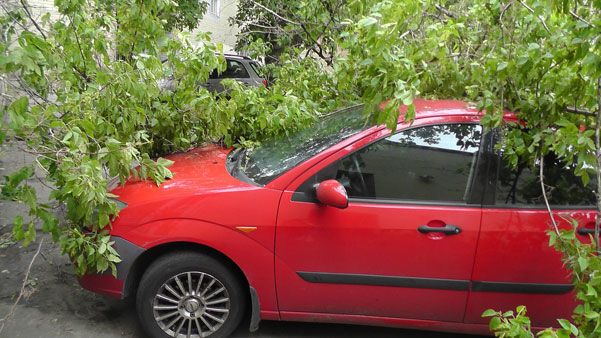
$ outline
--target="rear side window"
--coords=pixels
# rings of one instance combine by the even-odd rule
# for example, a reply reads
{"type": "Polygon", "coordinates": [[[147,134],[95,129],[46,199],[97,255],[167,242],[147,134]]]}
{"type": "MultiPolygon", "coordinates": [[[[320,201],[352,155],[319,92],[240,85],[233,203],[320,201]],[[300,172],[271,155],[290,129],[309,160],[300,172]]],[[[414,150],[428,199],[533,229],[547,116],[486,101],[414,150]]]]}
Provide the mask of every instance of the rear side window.
{"type": "MultiPolygon", "coordinates": [[[[584,186],[580,177],[575,176],[573,167],[567,165],[552,155],[545,156],[544,179],[548,199],[550,204],[556,206],[593,206],[596,202],[595,192],[596,178],[592,177],[588,185],[584,186]]],[[[545,206],[539,177],[539,169],[531,167],[525,163],[521,163],[513,169],[500,154],[500,166],[498,175],[495,200],[497,205],[534,206],[545,206]]]]}
{"type": "Polygon", "coordinates": [[[258,76],[262,76],[261,70],[261,66],[257,63],[255,62],[251,62],[249,63],[254,71],[258,76]]]}
{"type": "Polygon", "coordinates": [[[423,201],[438,202],[467,202],[471,183],[474,177],[478,152],[482,135],[482,126],[474,124],[452,124],[448,125],[435,125],[402,131],[391,136],[380,140],[340,160],[322,171],[309,183],[305,183],[303,188],[308,189],[315,184],[327,179],[334,178],[343,184],[350,198],[385,200],[423,201]]]}
{"type": "Polygon", "coordinates": [[[246,69],[242,63],[234,60],[226,60],[227,66],[226,70],[222,73],[218,73],[215,71],[210,75],[210,79],[238,78],[250,78],[249,74],[246,69]]]}

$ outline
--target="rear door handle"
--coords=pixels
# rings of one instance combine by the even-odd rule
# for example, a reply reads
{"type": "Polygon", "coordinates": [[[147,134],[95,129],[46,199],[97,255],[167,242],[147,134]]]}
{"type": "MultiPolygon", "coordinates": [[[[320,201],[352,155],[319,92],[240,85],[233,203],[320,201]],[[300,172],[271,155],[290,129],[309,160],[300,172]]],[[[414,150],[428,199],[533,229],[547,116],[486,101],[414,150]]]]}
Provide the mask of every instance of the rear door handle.
{"type": "Polygon", "coordinates": [[[455,235],[461,233],[461,228],[458,227],[454,225],[453,225],[448,224],[443,227],[433,227],[426,225],[422,225],[418,227],[418,231],[423,234],[431,233],[433,232],[438,233],[442,233],[448,235],[455,235]]]}
{"type": "Polygon", "coordinates": [[[577,230],[577,233],[580,235],[585,236],[589,234],[594,234],[595,230],[592,228],[579,227],[577,230]]]}

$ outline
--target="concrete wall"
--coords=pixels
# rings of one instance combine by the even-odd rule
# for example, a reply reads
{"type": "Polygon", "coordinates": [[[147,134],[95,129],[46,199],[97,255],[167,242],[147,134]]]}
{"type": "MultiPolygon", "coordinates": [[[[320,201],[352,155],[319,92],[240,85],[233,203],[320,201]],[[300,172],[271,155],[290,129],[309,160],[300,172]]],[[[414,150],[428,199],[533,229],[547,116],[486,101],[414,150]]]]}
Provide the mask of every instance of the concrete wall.
{"type": "Polygon", "coordinates": [[[211,32],[213,42],[223,43],[225,52],[233,52],[236,42],[236,36],[239,31],[238,27],[232,27],[229,23],[229,18],[233,17],[236,15],[238,7],[238,0],[219,0],[219,9],[217,15],[211,14],[208,10],[204,17],[201,21],[197,29],[198,31],[211,32]]]}

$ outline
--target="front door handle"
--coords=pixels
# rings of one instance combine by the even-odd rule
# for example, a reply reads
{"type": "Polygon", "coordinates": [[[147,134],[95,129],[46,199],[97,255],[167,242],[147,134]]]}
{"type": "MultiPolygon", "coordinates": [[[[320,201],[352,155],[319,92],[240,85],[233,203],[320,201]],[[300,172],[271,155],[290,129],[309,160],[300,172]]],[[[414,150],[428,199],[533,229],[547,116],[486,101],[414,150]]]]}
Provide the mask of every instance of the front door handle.
{"type": "Polygon", "coordinates": [[[448,224],[443,227],[433,227],[426,225],[422,225],[418,227],[418,231],[423,234],[431,233],[433,232],[438,233],[442,233],[448,235],[455,235],[461,233],[461,228],[458,227],[454,225],[453,225],[448,224]]]}

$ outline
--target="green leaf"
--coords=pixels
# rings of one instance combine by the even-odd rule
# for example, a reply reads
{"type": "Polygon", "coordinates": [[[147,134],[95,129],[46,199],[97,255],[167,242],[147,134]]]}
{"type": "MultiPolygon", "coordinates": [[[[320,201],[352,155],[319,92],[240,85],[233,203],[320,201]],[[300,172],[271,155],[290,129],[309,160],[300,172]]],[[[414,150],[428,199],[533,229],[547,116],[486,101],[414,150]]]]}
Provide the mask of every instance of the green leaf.
{"type": "Polygon", "coordinates": [[[356,24],[361,27],[365,27],[373,25],[377,23],[379,21],[375,18],[371,17],[366,17],[362,19],[356,24]]]}
{"type": "Polygon", "coordinates": [[[498,314],[498,312],[492,309],[486,309],[481,316],[484,317],[490,317],[497,316],[498,314]]]}

